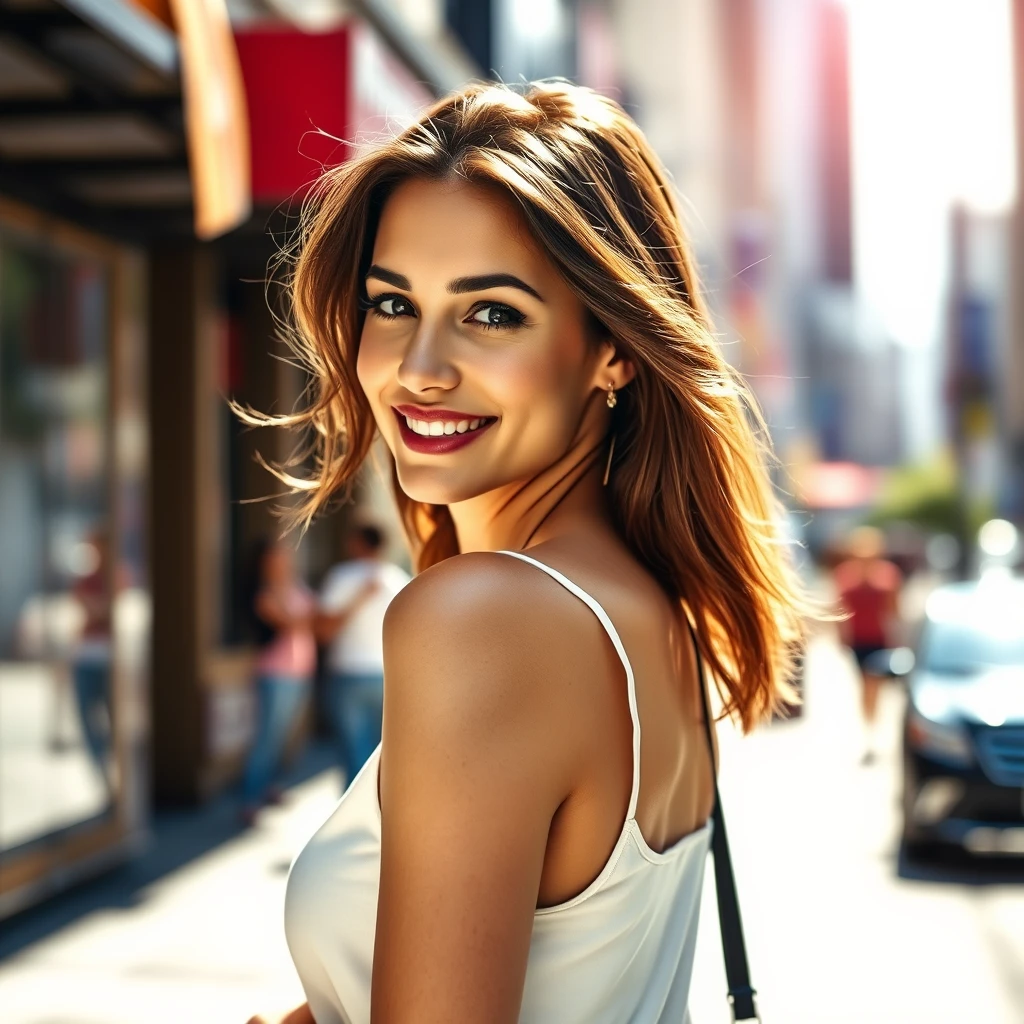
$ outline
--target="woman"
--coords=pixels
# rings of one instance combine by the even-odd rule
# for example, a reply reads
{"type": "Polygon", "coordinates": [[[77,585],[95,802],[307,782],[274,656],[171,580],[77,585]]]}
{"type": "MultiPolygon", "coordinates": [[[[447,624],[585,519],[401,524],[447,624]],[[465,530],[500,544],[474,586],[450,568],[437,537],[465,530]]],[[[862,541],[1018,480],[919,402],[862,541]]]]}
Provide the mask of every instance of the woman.
{"type": "Polygon", "coordinates": [[[252,824],[261,805],[277,797],[271,785],[290,731],[308,695],[316,661],[316,645],[313,630],[315,603],[313,595],[295,576],[292,550],[280,542],[260,541],[254,559],[254,583],[248,597],[248,609],[254,621],[259,649],[255,666],[258,708],[256,734],[243,777],[243,805],[241,814],[244,824],[252,824]]]}
{"type": "Polygon", "coordinates": [[[318,382],[309,410],[274,422],[311,427],[319,455],[303,511],[307,520],[352,480],[378,432],[393,457],[395,491],[419,574],[392,602],[386,620],[383,742],[294,864],[287,891],[285,931],[309,1001],[285,1019],[296,1022],[677,1022],[685,1018],[713,794],[713,763],[702,720],[701,659],[714,675],[727,711],[749,729],[781,700],[803,600],[773,531],[778,518],[745,390],[719,355],[668,180],[643,136],[616,103],[563,83],[539,83],[518,92],[476,84],[440,102],[400,137],[324,176],[310,200],[292,282],[298,343],[318,382]]]}

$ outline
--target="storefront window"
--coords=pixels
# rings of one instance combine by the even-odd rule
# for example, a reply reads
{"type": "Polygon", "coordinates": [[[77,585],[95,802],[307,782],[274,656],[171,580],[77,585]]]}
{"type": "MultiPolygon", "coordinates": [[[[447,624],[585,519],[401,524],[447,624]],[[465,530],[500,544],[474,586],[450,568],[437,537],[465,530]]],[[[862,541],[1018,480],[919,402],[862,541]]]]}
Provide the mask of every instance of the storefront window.
{"type": "Polygon", "coordinates": [[[106,262],[0,228],[0,852],[9,851],[50,834],[111,813],[119,784],[113,741],[112,688],[112,595],[117,584],[110,506],[110,270],[106,262]]]}

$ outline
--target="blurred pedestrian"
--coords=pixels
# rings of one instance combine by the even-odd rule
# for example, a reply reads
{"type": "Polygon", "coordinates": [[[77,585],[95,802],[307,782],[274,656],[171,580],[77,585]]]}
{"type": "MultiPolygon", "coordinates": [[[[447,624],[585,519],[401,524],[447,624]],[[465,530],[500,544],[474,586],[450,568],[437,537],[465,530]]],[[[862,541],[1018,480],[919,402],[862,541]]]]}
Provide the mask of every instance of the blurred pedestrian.
{"type": "Polygon", "coordinates": [[[861,680],[861,704],[864,738],[863,764],[872,764],[877,755],[877,713],[879,694],[883,678],[877,664],[877,654],[895,645],[896,639],[895,629],[898,621],[898,601],[902,580],[900,572],[896,565],[884,557],[886,539],[879,529],[865,526],[852,531],[847,542],[848,557],[836,566],[834,576],[840,603],[847,617],[839,622],[840,638],[850,649],[856,661],[861,680]]]}
{"type": "Polygon", "coordinates": [[[352,528],[347,539],[348,560],[331,569],[322,584],[317,621],[317,637],[327,648],[327,699],[331,718],[340,749],[340,761],[347,786],[380,743],[383,702],[383,622],[389,603],[411,578],[407,572],[383,558],[385,539],[382,529],[370,523],[352,528]]]}
{"type": "Polygon", "coordinates": [[[85,746],[110,798],[114,798],[111,774],[112,718],[110,708],[110,694],[112,651],[111,640],[112,610],[110,546],[106,528],[99,527],[91,531],[82,547],[88,558],[87,568],[74,584],[72,592],[82,611],[82,628],[71,658],[71,669],[77,708],[85,746]]]}
{"type": "Polygon", "coordinates": [[[242,783],[242,821],[251,825],[262,803],[277,801],[281,790],[273,785],[288,736],[309,695],[316,659],[316,646],[314,633],[315,597],[295,575],[293,550],[281,541],[262,540],[254,548],[246,606],[255,629],[258,649],[255,665],[255,680],[257,703],[257,724],[242,783]]]}

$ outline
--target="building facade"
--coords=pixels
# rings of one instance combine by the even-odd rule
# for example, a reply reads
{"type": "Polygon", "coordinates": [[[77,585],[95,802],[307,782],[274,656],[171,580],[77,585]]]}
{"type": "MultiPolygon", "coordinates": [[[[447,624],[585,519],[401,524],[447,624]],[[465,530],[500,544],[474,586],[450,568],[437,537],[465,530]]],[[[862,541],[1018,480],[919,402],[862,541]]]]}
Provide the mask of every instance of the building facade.
{"type": "MultiPolygon", "coordinates": [[[[238,581],[252,540],[279,528],[269,501],[281,488],[253,457],[285,461],[293,441],[243,430],[228,408],[228,396],[268,412],[293,407],[307,381],[284,360],[265,286],[268,264],[291,229],[304,189],[324,164],[336,163],[465,75],[468,62],[431,49],[368,3],[364,17],[325,2],[317,25],[299,27],[287,2],[230,4],[234,25],[189,20],[228,9],[186,0],[53,0],[32,4],[0,0],[0,470],[0,917],[130,854],[143,843],[152,804],[200,801],[234,780],[252,734],[251,645],[239,608],[238,581]],[[214,119],[204,107],[222,86],[230,90],[225,138],[196,139],[197,124],[214,119]],[[210,171],[232,166],[237,152],[223,150],[211,165],[202,146],[233,146],[248,141],[233,182],[209,181],[210,171]],[[309,148],[311,118],[325,146],[309,148]]],[[[300,549],[307,575],[314,578],[339,555],[341,516],[317,525],[300,549]]]]}

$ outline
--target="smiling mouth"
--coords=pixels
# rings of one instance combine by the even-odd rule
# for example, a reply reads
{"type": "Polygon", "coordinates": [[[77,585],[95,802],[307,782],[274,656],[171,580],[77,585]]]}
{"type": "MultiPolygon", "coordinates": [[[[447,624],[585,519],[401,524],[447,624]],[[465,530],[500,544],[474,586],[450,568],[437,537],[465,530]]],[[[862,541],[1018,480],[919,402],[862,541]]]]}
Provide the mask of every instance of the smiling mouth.
{"type": "Polygon", "coordinates": [[[421,410],[404,407],[392,407],[394,412],[404,444],[411,450],[419,453],[444,454],[461,448],[473,442],[497,421],[496,417],[473,417],[443,410],[430,410],[427,418],[422,418],[421,410]]]}

